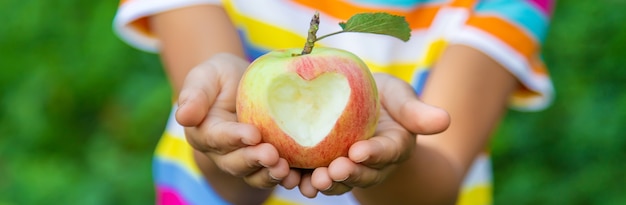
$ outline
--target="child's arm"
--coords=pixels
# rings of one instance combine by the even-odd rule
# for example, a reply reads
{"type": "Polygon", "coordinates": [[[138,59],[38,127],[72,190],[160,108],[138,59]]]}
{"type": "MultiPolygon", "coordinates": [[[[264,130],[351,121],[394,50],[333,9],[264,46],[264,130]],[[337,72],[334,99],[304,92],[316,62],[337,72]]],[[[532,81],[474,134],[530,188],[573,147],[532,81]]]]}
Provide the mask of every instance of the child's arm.
{"type": "Polygon", "coordinates": [[[430,75],[422,99],[426,102],[440,107],[449,112],[451,119],[450,127],[445,132],[431,136],[420,136],[413,160],[403,165],[399,172],[392,174],[386,183],[373,189],[357,193],[361,197],[373,199],[377,193],[392,187],[403,187],[405,193],[416,201],[434,202],[425,204],[441,204],[446,201],[450,204],[454,204],[458,190],[467,171],[475,158],[479,153],[484,151],[494,128],[498,123],[506,107],[509,97],[518,84],[514,76],[490,58],[476,50],[463,46],[451,46],[443,55],[430,75]],[[412,180],[411,186],[401,186],[408,180],[412,180]],[[431,186],[423,186],[429,183],[431,186]]]}
{"type": "Polygon", "coordinates": [[[271,189],[259,189],[276,185],[280,181],[270,178],[270,174],[279,179],[285,178],[290,171],[286,161],[278,158],[278,153],[270,144],[259,144],[260,136],[257,129],[251,126],[237,123],[235,112],[235,94],[239,80],[248,64],[243,58],[242,46],[235,29],[222,8],[214,6],[204,5],[178,9],[158,14],[150,18],[150,25],[161,43],[161,56],[174,90],[174,96],[179,96],[179,108],[176,114],[177,121],[184,126],[187,140],[195,149],[194,157],[202,172],[210,182],[213,189],[226,200],[233,204],[260,204],[270,195],[271,189]],[[202,69],[195,69],[188,74],[194,66],[202,69]],[[181,91],[184,84],[186,89],[181,91]]]}
{"type": "MultiPolygon", "coordinates": [[[[491,133],[501,117],[507,104],[513,107],[529,110],[541,109],[549,104],[553,94],[551,83],[542,62],[539,58],[539,52],[547,30],[553,2],[549,1],[512,1],[505,4],[499,3],[481,2],[475,5],[476,12],[469,16],[465,26],[451,37],[451,41],[476,48],[480,51],[461,45],[450,46],[429,75],[428,81],[422,99],[426,102],[443,108],[451,114],[451,125],[447,131],[433,136],[420,136],[410,159],[391,171],[387,168],[368,169],[364,166],[350,165],[350,161],[344,161],[342,169],[333,169],[333,164],[325,171],[313,178],[311,183],[320,191],[329,186],[328,178],[341,180],[350,175],[343,184],[349,187],[361,187],[372,185],[368,189],[354,188],[355,195],[366,204],[421,204],[453,204],[465,175],[477,154],[485,150],[491,133]],[[386,179],[378,184],[370,182],[381,181],[380,178],[386,179]],[[347,174],[340,170],[351,170],[347,174]]],[[[335,182],[333,188],[323,193],[337,194],[349,189],[335,182]]],[[[395,166],[393,158],[387,158],[382,161],[395,166]]],[[[395,115],[394,119],[402,124],[407,120],[395,115]]],[[[369,167],[385,167],[374,163],[364,163],[369,167]]],[[[370,156],[384,156],[385,152],[375,153],[371,152],[370,156]]],[[[390,145],[389,151],[403,149],[393,149],[390,145]]],[[[409,130],[411,126],[403,126],[409,130]]],[[[395,146],[401,148],[407,146],[395,146]]]]}
{"type": "MultiPolygon", "coordinates": [[[[388,139],[404,139],[404,141],[394,140],[401,143],[388,143],[377,151],[370,148],[377,147],[376,141],[368,140],[369,145],[360,144],[358,148],[369,154],[369,159],[359,164],[352,163],[359,157],[350,156],[351,160],[334,161],[324,172],[314,173],[311,183],[319,190],[323,190],[330,186],[329,178],[343,182],[335,182],[330,190],[321,191],[326,194],[340,194],[354,187],[353,192],[362,204],[454,204],[461,184],[468,169],[477,155],[485,149],[492,131],[500,119],[507,104],[510,94],[518,84],[513,75],[487,56],[469,47],[456,45],[448,48],[430,75],[422,99],[426,103],[440,107],[449,112],[451,122],[447,131],[431,136],[419,136],[414,149],[402,144],[409,141],[398,128],[386,131],[388,139]],[[408,152],[410,158],[396,165],[397,158],[408,152]]],[[[396,107],[402,106],[405,97],[402,93],[413,92],[409,86],[403,86],[392,80],[378,81],[383,97],[383,105],[392,118],[410,132],[416,133],[420,117],[429,114],[420,111],[418,106],[398,112],[396,107]]],[[[410,134],[405,130],[404,135],[410,134]]],[[[358,149],[354,146],[350,149],[358,149]]],[[[382,121],[379,128],[383,126],[382,121]]]]}
{"type": "Polygon", "coordinates": [[[186,7],[166,12],[160,13],[150,17],[150,23],[151,29],[157,36],[161,44],[161,57],[166,70],[174,89],[174,96],[178,96],[180,90],[183,84],[184,79],[193,67],[202,63],[217,53],[229,53],[244,58],[243,50],[237,32],[223,9],[219,6],[203,5],[186,7]]]}

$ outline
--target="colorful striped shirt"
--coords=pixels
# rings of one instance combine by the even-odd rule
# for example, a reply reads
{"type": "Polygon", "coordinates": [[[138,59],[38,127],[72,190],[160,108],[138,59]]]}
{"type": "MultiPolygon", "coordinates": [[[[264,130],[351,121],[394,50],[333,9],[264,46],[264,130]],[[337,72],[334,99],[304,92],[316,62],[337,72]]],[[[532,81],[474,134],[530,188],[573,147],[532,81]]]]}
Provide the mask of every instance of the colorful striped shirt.
{"type": "MultiPolygon", "coordinates": [[[[359,33],[347,33],[322,40],[317,44],[348,50],[363,59],[372,71],[389,73],[410,83],[417,93],[421,92],[431,67],[436,61],[446,46],[450,44],[461,44],[473,47],[489,56],[518,78],[522,85],[510,98],[510,106],[515,109],[532,111],[542,109],[550,104],[554,94],[551,81],[541,58],[540,50],[546,35],[553,3],[549,0],[337,0],[175,0],[122,0],[114,22],[114,29],[123,40],[140,49],[151,52],[159,52],[159,42],[148,28],[146,17],[164,11],[201,4],[213,4],[223,6],[237,28],[247,56],[251,61],[270,50],[301,47],[305,41],[310,19],[314,11],[320,11],[321,19],[318,34],[325,34],[340,30],[338,23],[346,20],[355,13],[381,11],[404,16],[410,24],[412,38],[406,43],[388,36],[359,33]]],[[[162,204],[228,204],[215,193],[204,179],[193,161],[191,148],[186,141],[180,125],[170,116],[169,124],[156,150],[154,161],[154,173],[157,192],[157,203],[162,204]]],[[[486,152],[476,159],[465,179],[458,204],[491,204],[491,170],[489,157],[486,152]]],[[[351,194],[336,196],[320,195],[314,199],[305,198],[296,190],[287,190],[279,187],[265,204],[358,204],[351,194]]]]}

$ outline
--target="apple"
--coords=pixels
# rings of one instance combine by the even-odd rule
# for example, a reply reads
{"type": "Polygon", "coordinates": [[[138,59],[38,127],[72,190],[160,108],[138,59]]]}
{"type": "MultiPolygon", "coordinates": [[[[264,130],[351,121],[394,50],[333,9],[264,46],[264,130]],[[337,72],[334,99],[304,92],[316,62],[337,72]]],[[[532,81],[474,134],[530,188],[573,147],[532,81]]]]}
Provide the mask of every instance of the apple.
{"type": "Polygon", "coordinates": [[[240,122],[254,125],[259,129],[263,141],[275,146],[280,156],[288,161],[291,167],[308,169],[327,166],[335,159],[341,156],[347,156],[350,146],[358,141],[370,138],[374,133],[379,118],[380,106],[376,84],[369,69],[356,55],[341,49],[320,47],[312,50],[310,54],[299,54],[301,49],[288,49],[272,51],[260,57],[250,64],[239,85],[237,96],[237,117],[240,122]]]}

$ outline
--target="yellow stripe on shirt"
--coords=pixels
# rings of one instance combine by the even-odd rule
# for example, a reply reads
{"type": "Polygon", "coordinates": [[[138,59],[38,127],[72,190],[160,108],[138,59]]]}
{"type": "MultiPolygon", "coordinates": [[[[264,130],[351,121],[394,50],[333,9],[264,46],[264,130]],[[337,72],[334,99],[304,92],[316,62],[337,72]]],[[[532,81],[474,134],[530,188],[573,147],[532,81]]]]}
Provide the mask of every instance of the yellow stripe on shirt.
{"type": "Polygon", "coordinates": [[[187,170],[196,176],[200,176],[201,172],[195,163],[193,156],[193,149],[186,141],[184,137],[183,138],[175,137],[167,131],[162,137],[156,149],[155,154],[158,157],[162,159],[169,160],[177,162],[187,170]]]}

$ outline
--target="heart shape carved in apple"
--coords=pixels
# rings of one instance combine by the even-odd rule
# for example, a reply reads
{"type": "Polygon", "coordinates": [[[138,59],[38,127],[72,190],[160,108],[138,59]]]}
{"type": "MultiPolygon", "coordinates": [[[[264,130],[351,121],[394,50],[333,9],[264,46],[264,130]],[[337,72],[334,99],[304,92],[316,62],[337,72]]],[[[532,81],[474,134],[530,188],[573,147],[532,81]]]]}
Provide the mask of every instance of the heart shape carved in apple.
{"type": "Polygon", "coordinates": [[[269,87],[268,100],[272,117],[276,124],[287,134],[293,138],[296,142],[302,146],[309,147],[314,146],[321,141],[331,132],[346,106],[350,97],[351,91],[349,83],[345,76],[337,73],[324,73],[311,80],[306,80],[294,73],[289,73],[276,78],[274,80],[269,87]]]}

